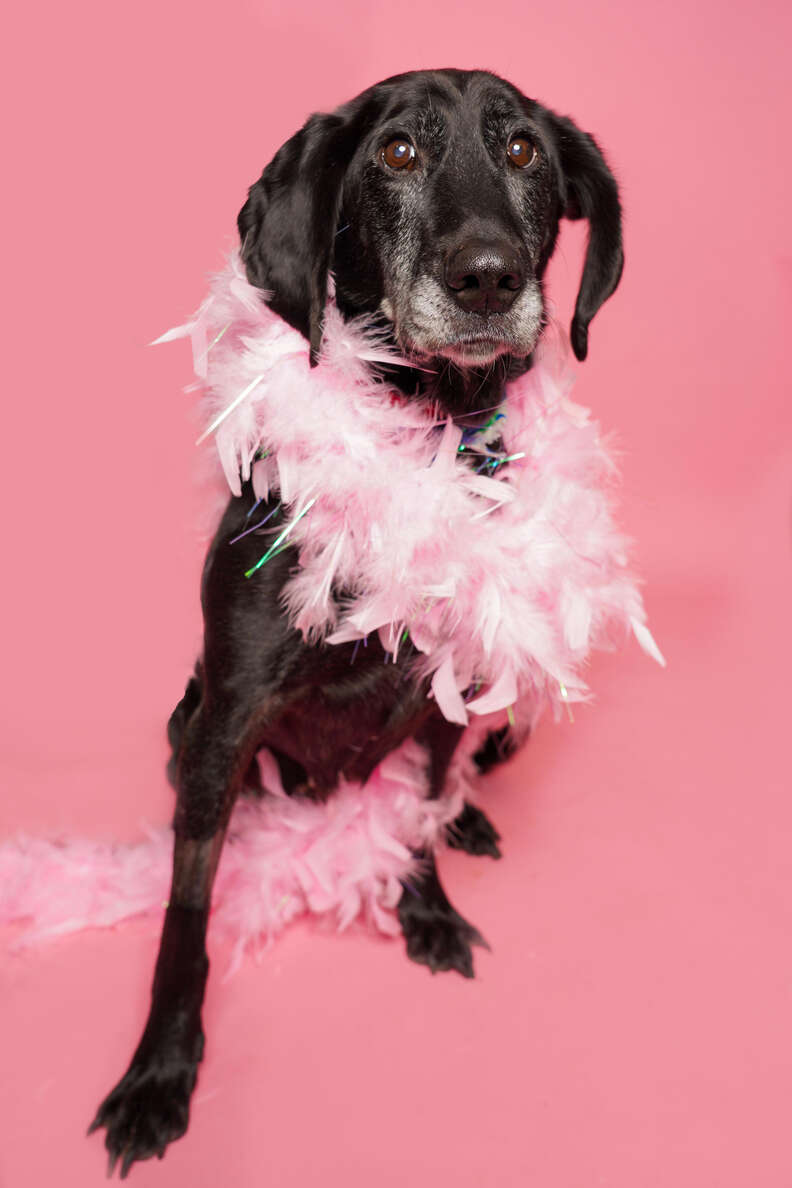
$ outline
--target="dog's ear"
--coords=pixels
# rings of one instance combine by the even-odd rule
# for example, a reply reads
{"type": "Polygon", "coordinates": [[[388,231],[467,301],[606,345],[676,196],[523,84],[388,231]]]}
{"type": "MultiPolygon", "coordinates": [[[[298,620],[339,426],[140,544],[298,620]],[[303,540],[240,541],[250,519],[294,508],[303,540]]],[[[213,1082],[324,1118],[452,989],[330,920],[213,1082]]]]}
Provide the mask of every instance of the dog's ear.
{"type": "Polygon", "coordinates": [[[586,218],[589,224],[589,235],[583,271],[570,333],[573,350],[578,360],[585,360],[588,349],[588,328],[592,318],[618,285],[623,270],[622,219],[617,184],[594,138],[581,130],[569,119],[546,111],[558,157],[560,198],[563,216],[572,219],[586,218]]]}
{"type": "Polygon", "coordinates": [[[309,339],[311,364],[315,366],[320,348],[328,276],[345,172],[357,145],[357,122],[342,109],[339,113],[312,115],[301,130],[285,143],[249,190],[248,199],[237,217],[243,257],[250,283],[269,291],[271,308],[309,339]]]}

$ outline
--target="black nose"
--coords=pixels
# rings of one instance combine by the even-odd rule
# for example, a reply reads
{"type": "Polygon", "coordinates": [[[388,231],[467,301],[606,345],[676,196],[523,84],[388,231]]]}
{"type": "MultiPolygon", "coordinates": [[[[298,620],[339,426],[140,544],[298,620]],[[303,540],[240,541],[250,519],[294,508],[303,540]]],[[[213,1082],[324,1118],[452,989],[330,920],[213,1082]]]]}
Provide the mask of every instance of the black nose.
{"type": "Polygon", "coordinates": [[[517,253],[505,243],[474,238],[451,252],[446,262],[445,275],[446,284],[457,304],[465,310],[485,315],[491,313],[502,313],[509,309],[525,282],[524,271],[517,253]]]}

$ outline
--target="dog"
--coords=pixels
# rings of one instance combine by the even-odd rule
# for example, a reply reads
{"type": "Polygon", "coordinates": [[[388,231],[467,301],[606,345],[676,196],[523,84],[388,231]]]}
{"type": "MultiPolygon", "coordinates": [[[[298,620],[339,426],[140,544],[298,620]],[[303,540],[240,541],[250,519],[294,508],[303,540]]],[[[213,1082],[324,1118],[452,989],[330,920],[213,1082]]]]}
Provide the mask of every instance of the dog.
{"type": "MultiPolygon", "coordinates": [[[[543,277],[556,243],[561,218],[588,220],[589,239],[569,337],[577,359],[586,359],[590,320],[619,283],[623,262],[620,202],[616,183],[594,138],[491,73],[448,70],[410,72],[380,82],[331,114],[315,114],[277,153],[251,188],[237,221],[248,281],[269,294],[271,308],[309,341],[312,363],[319,359],[330,272],[334,276],[336,305],[345,319],[366,315],[415,366],[390,368],[387,380],[410,400],[430,400],[454,420],[499,405],[507,381],[527,371],[546,323],[543,277]]],[[[241,534],[252,500],[248,483],[230,500],[209,552],[203,576],[204,651],[167,728],[173,752],[168,771],[177,793],[172,884],[154,976],[150,1014],[128,1071],[100,1107],[90,1130],[104,1126],[111,1173],[119,1160],[122,1179],[135,1161],[159,1155],[187,1129],[190,1101],[204,1047],[201,1008],[209,969],[205,943],[212,885],[230,813],[240,789],[257,784],[256,751],[265,746],[276,757],[287,793],[329,797],[341,776],[364,783],[378,764],[407,738],[417,739],[429,755],[431,795],[440,795],[462,727],[443,718],[424,681],[409,677],[410,649],[389,665],[375,639],[350,667],[350,644],[311,645],[289,624],[279,597],[295,557],[291,548],[279,553],[253,583],[241,576],[261,550],[250,535],[229,551],[224,545],[241,534]]],[[[471,945],[484,941],[454,909],[444,893],[432,855],[424,853],[421,878],[401,898],[399,917],[409,957],[432,968],[473,976],[471,945]]],[[[472,853],[498,854],[496,831],[481,811],[468,804],[449,833],[449,843],[472,853]]],[[[509,755],[515,745],[506,729],[489,738],[475,757],[482,770],[509,755]]]]}

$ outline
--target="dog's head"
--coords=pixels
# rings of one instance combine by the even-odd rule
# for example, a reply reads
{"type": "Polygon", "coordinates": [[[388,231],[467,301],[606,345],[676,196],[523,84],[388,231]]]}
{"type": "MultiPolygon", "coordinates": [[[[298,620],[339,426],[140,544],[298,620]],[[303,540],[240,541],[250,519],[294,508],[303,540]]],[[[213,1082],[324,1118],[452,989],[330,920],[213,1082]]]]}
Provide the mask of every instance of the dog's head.
{"type": "Polygon", "coordinates": [[[237,221],[250,282],[270,292],[272,308],[308,337],[314,362],[320,346],[328,272],[334,270],[337,302],[345,317],[364,313],[386,319],[402,352],[418,361],[451,360],[459,370],[482,370],[497,360],[527,361],[545,324],[542,278],[556,241],[560,217],[588,219],[589,239],[571,330],[572,347],[579,360],[587,355],[589,322],[618,284],[623,263],[620,208],[616,184],[594,139],[491,73],[445,70],[407,73],[379,83],[333,113],[314,115],[279,151],[252,188],[237,221]]]}

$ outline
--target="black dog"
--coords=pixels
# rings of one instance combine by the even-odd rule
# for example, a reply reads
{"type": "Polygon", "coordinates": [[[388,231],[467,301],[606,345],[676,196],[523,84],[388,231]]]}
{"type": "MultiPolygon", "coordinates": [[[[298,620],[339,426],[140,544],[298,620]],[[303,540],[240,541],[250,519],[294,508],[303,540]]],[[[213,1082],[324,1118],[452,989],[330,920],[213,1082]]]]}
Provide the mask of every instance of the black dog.
{"type": "MultiPolygon", "coordinates": [[[[563,217],[589,219],[590,237],[570,335],[575,355],[585,359],[589,321],[619,282],[622,265],[620,208],[616,185],[594,140],[491,73],[445,70],[404,74],[376,85],[333,114],[316,115],[280,149],[251,190],[238,221],[249,280],[272,294],[271,307],[309,340],[314,362],[320,346],[329,269],[335,274],[337,304],[345,318],[365,313],[380,320],[402,352],[423,365],[413,372],[396,368],[389,380],[415,399],[431,399],[456,418],[499,404],[506,380],[525,371],[544,324],[542,280],[563,217]]],[[[253,583],[242,576],[261,550],[252,536],[225,548],[241,530],[253,496],[232,497],[207,558],[202,588],[205,634],[204,655],[168,725],[174,755],[169,770],[177,791],[173,880],[154,978],[149,1018],[128,1072],[100,1107],[93,1128],[104,1125],[111,1170],[119,1158],[123,1177],[133,1162],[164,1153],[167,1144],[184,1133],[204,1042],[201,1009],[208,969],[205,940],[212,884],[232,806],[243,785],[256,782],[255,752],[265,745],[277,757],[287,791],[325,798],[341,776],[364,782],[379,762],[405,739],[414,736],[428,751],[432,794],[440,793],[461,729],[442,718],[424,683],[411,677],[409,647],[395,664],[384,664],[381,648],[369,646],[350,667],[350,646],[308,646],[288,623],[278,598],[295,559],[290,549],[276,556],[253,583]]],[[[442,890],[431,855],[425,855],[425,875],[403,898],[399,912],[411,959],[472,976],[471,944],[482,939],[453,909],[442,890]]],[[[450,842],[473,853],[497,853],[497,836],[484,815],[468,806],[450,832],[450,842]]],[[[510,739],[491,738],[478,757],[482,767],[509,753],[510,739]]]]}

